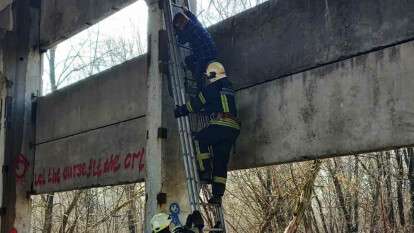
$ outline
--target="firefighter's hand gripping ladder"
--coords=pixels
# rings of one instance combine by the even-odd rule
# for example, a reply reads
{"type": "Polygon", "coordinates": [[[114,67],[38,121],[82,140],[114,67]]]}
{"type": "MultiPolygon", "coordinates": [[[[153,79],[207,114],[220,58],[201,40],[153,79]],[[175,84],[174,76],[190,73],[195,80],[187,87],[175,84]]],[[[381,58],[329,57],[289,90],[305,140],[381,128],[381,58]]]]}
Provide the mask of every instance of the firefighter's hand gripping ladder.
{"type": "MultiPolygon", "coordinates": [[[[196,162],[193,138],[192,137],[192,126],[195,120],[199,123],[205,124],[206,122],[203,116],[192,116],[190,121],[190,116],[186,116],[177,118],[179,135],[181,147],[181,151],[183,155],[189,201],[192,211],[196,210],[200,210],[200,206],[203,205],[207,215],[212,216],[215,227],[207,230],[211,232],[225,232],[225,225],[222,205],[206,205],[206,200],[211,197],[211,192],[206,185],[201,185],[199,180],[196,162]],[[204,192],[204,201],[200,194],[201,188],[204,192]]],[[[162,4],[168,41],[169,56],[168,67],[170,80],[170,85],[175,105],[181,105],[185,104],[189,93],[186,91],[186,87],[183,80],[188,74],[187,70],[184,64],[182,54],[182,46],[179,46],[174,31],[173,22],[174,10],[181,7],[168,0],[163,0],[162,4]]]]}

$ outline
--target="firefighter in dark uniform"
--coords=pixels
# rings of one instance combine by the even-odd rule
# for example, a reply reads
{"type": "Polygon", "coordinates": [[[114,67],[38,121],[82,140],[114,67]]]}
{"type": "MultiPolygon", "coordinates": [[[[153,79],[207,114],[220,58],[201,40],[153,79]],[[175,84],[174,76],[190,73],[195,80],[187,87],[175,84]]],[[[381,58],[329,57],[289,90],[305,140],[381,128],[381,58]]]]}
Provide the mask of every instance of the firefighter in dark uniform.
{"type": "Polygon", "coordinates": [[[207,30],[202,25],[194,14],[190,12],[187,8],[183,7],[183,13],[177,13],[174,17],[173,22],[176,33],[178,38],[178,42],[182,44],[188,43],[192,51],[191,55],[185,58],[186,65],[191,71],[194,77],[197,81],[198,87],[201,89],[203,81],[203,74],[206,69],[208,64],[217,59],[218,52],[215,44],[212,38],[207,30]]]}
{"type": "Polygon", "coordinates": [[[207,86],[202,89],[196,98],[192,98],[186,105],[178,106],[175,111],[175,116],[179,117],[187,115],[193,112],[203,112],[210,115],[209,125],[198,132],[195,136],[198,164],[200,180],[210,182],[212,182],[212,187],[213,197],[208,201],[213,204],[221,204],[221,199],[224,194],[227,176],[228,164],[231,149],[240,132],[240,123],[237,117],[237,112],[235,98],[235,93],[231,83],[225,72],[223,65],[217,61],[209,64],[205,75],[207,79],[207,86]],[[212,150],[213,159],[209,151],[210,146],[212,150]]]}

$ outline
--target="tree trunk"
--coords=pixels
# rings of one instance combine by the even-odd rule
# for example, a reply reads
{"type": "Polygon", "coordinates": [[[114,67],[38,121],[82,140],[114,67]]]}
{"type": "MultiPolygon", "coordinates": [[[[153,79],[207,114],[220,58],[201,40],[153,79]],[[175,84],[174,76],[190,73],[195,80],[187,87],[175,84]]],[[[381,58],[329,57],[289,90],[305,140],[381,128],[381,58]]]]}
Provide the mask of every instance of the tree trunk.
{"type": "MultiPolygon", "coordinates": [[[[379,213],[378,209],[379,203],[379,199],[380,193],[379,195],[380,189],[380,174],[378,173],[379,174],[375,177],[372,177],[373,181],[372,181],[375,185],[375,189],[372,193],[372,203],[371,216],[370,229],[370,233],[373,233],[378,232],[378,227],[379,213]]],[[[377,171],[380,172],[380,169],[381,165],[380,165],[378,157],[376,157],[377,171]]]]}
{"type": "Polygon", "coordinates": [[[322,207],[322,205],[315,191],[314,192],[314,196],[318,206],[319,215],[321,219],[322,226],[324,230],[325,233],[328,233],[329,232],[328,229],[325,218],[322,207]]]}
{"type": "Polygon", "coordinates": [[[310,209],[310,213],[312,218],[311,220],[314,230],[315,233],[319,233],[322,231],[320,231],[318,222],[316,218],[316,214],[314,208],[311,207],[310,209]]]}
{"type": "MultiPolygon", "coordinates": [[[[53,207],[54,193],[50,193],[45,195],[47,196],[46,200],[46,204],[44,220],[43,233],[50,233],[52,228],[52,223],[53,207]]],[[[56,46],[50,49],[49,52],[50,55],[48,60],[49,64],[49,77],[52,91],[54,91],[57,89],[56,82],[56,75],[55,62],[56,46]]]]}
{"type": "Polygon", "coordinates": [[[86,224],[85,228],[85,232],[95,232],[95,230],[93,229],[91,229],[95,222],[94,220],[95,220],[93,216],[94,216],[94,209],[93,198],[92,189],[91,191],[90,189],[85,191],[85,201],[86,213],[85,220],[86,224]]]}
{"type": "Polygon", "coordinates": [[[56,75],[56,63],[55,58],[57,46],[53,47],[49,50],[49,60],[48,58],[49,66],[49,77],[51,86],[51,90],[52,92],[57,90],[56,75]]]}
{"type": "Polygon", "coordinates": [[[409,164],[408,179],[410,184],[409,188],[410,192],[410,201],[411,199],[410,213],[411,225],[413,229],[414,227],[414,152],[413,148],[409,148],[407,149],[407,153],[409,160],[409,164]]]}
{"type": "Polygon", "coordinates": [[[43,233],[51,233],[52,227],[53,206],[54,204],[54,194],[52,193],[50,194],[46,194],[46,205],[44,219],[43,233]]]}
{"type": "MultiPolygon", "coordinates": [[[[320,169],[321,161],[319,160],[315,160],[310,171],[305,183],[302,191],[297,203],[293,217],[286,228],[285,227],[284,233],[293,233],[297,232],[300,223],[305,216],[305,212],[308,208],[311,203],[311,199],[313,187],[316,178],[318,174],[320,169]]],[[[305,222],[305,230],[306,232],[309,228],[309,227],[305,222]]]]}
{"type": "Polygon", "coordinates": [[[404,227],[405,223],[404,206],[404,199],[402,191],[403,186],[404,172],[401,155],[399,150],[395,150],[396,161],[397,163],[398,168],[397,185],[396,184],[397,190],[397,202],[399,219],[400,225],[404,227]]]}
{"type": "Polygon", "coordinates": [[[134,199],[135,198],[134,191],[134,185],[130,185],[126,186],[128,198],[128,199],[132,200],[130,202],[128,212],[127,210],[128,224],[129,232],[131,233],[135,233],[137,232],[136,227],[136,216],[137,212],[134,199]]]}
{"type": "Polygon", "coordinates": [[[354,232],[359,232],[359,187],[359,179],[360,181],[359,172],[359,165],[358,160],[356,156],[354,156],[354,171],[355,187],[356,185],[355,192],[353,198],[353,218],[354,232]]]}
{"type": "Polygon", "coordinates": [[[386,197],[388,205],[386,205],[387,207],[387,213],[388,221],[390,225],[391,229],[395,229],[396,223],[394,212],[394,205],[392,195],[392,187],[391,180],[392,172],[390,168],[391,168],[391,160],[390,153],[386,151],[385,156],[385,164],[384,171],[386,190],[386,197]]]}
{"type": "MultiPolygon", "coordinates": [[[[65,233],[66,231],[66,229],[69,218],[70,215],[76,206],[80,197],[81,197],[82,191],[76,191],[76,192],[71,202],[68,207],[65,211],[63,216],[62,223],[61,227],[59,229],[59,233],[65,233]]],[[[75,219],[75,222],[70,229],[74,229],[74,225],[76,225],[77,220],[77,216],[75,219]]],[[[68,231],[72,231],[74,230],[70,230],[68,231]]]]}
{"type": "MultiPolygon", "coordinates": [[[[337,176],[336,171],[334,171],[330,165],[328,166],[331,174],[335,189],[338,201],[339,204],[344,216],[345,220],[346,232],[352,232],[352,222],[349,210],[347,208],[343,192],[341,185],[337,176]]],[[[336,168],[336,163],[335,159],[333,159],[335,166],[336,168]]]]}

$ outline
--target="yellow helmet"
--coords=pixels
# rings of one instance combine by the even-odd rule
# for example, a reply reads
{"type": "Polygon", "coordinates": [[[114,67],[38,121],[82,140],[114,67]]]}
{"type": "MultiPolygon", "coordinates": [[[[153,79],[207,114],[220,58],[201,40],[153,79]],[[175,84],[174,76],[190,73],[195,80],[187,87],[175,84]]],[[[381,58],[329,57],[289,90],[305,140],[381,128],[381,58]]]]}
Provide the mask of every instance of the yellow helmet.
{"type": "Polygon", "coordinates": [[[207,67],[206,74],[208,78],[210,83],[214,82],[227,76],[226,75],[226,74],[224,66],[221,63],[217,62],[211,62],[207,67]]]}
{"type": "Polygon", "coordinates": [[[153,233],[157,233],[165,229],[170,226],[171,221],[171,217],[168,215],[164,213],[160,213],[153,216],[150,222],[151,224],[151,228],[153,233]]]}

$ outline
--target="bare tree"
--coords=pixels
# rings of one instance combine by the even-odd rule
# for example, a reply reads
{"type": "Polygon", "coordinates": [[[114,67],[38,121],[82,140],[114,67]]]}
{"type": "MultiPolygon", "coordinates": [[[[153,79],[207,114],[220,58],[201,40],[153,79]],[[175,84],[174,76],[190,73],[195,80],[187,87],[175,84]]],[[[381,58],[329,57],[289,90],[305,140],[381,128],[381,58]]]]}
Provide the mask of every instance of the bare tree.
{"type": "MultiPolygon", "coordinates": [[[[305,212],[311,202],[311,197],[314,183],[317,176],[319,172],[321,164],[321,161],[317,160],[316,160],[312,166],[312,167],[309,172],[308,177],[305,183],[297,204],[296,208],[295,209],[293,217],[289,224],[286,228],[284,232],[287,233],[293,233],[297,232],[300,223],[302,219],[302,218],[309,219],[304,216],[306,216],[305,212]]],[[[305,229],[309,227],[309,223],[307,221],[305,224],[305,229]]]]}

